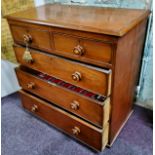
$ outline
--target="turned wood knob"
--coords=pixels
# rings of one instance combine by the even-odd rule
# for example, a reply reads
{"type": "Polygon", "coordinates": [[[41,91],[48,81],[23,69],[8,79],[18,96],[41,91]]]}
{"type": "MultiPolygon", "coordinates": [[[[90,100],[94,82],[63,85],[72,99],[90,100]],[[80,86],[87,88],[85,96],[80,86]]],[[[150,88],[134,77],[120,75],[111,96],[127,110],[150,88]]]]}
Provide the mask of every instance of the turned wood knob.
{"type": "Polygon", "coordinates": [[[78,45],[75,47],[74,46],[73,53],[76,55],[80,55],[80,56],[84,54],[84,48],[82,46],[78,45]]]}
{"type": "Polygon", "coordinates": [[[80,105],[79,106],[79,102],[78,101],[74,101],[70,103],[71,109],[76,110],[78,110],[80,105]]]}
{"type": "Polygon", "coordinates": [[[80,128],[75,126],[72,130],[72,133],[77,136],[80,132],[80,128]]]}
{"type": "Polygon", "coordinates": [[[35,87],[35,83],[33,82],[31,82],[27,84],[27,88],[30,89],[34,89],[35,87]]]}
{"type": "Polygon", "coordinates": [[[31,108],[32,113],[33,112],[37,112],[38,110],[38,106],[34,104],[31,108]]]}
{"type": "Polygon", "coordinates": [[[76,72],[72,74],[72,79],[75,81],[80,81],[82,77],[81,74],[82,73],[76,72]]]}
{"type": "Polygon", "coordinates": [[[23,39],[26,44],[30,44],[32,41],[32,36],[29,34],[24,34],[23,37],[23,39]]]}

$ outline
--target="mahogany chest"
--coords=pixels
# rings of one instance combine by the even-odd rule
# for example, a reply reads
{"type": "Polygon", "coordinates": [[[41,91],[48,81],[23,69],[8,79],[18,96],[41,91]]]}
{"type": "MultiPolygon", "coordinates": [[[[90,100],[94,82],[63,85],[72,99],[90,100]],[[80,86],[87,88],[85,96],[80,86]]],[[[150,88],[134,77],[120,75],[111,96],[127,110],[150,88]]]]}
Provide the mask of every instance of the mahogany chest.
{"type": "Polygon", "coordinates": [[[75,138],[89,146],[97,150],[103,150],[107,145],[111,146],[123,126],[132,112],[134,95],[139,73],[139,68],[144,44],[147,19],[149,14],[149,10],[123,9],[106,8],[100,7],[75,6],[56,4],[49,4],[10,15],[6,17],[8,21],[14,41],[13,45],[17,60],[21,64],[16,70],[19,83],[22,88],[20,92],[23,107],[27,110],[59,129],[63,132],[75,138]]]}

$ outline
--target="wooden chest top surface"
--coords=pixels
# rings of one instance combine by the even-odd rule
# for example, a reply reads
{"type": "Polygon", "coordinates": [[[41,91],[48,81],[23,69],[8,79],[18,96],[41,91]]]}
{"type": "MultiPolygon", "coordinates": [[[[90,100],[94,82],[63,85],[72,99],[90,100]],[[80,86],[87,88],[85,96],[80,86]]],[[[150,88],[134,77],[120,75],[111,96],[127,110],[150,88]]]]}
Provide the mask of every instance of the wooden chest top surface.
{"type": "Polygon", "coordinates": [[[70,29],[84,31],[111,35],[118,36],[122,36],[130,30],[136,25],[148,16],[149,12],[149,10],[128,9],[112,8],[80,6],[62,5],[60,4],[49,4],[29,9],[28,10],[9,15],[6,17],[9,19],[26,22],[39,24],[44,25],[57,27],[70,29]]]}

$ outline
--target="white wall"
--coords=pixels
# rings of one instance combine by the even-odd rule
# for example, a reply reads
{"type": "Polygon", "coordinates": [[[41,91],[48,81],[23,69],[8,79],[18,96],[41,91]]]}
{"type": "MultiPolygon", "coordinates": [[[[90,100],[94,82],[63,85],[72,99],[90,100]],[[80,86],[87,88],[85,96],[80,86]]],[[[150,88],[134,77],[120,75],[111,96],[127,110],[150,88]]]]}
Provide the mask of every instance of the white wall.
{"type": "Polygon", "coordinates": [[[35,6],[39,6],[45,4],[45,1],[43,0],[34,0],[35,4],[35,6]]]}
{"type": "Polygon", "coordinates": [[[1,97],[3,97],[13,93],[19,90],[20,88],[20,87],[17,80],[14,69],[15,69],[15,67],[19,66],[17,65],[12,63],[4,60],[1,60],[1,97]]]}

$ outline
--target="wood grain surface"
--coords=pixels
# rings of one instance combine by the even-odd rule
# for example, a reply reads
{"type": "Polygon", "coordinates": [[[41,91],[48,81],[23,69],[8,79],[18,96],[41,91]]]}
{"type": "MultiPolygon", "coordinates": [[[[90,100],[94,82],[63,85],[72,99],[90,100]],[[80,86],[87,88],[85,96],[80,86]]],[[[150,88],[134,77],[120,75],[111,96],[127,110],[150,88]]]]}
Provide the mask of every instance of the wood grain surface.
{"type": "Polygon", "coordinates": [[[92,147],[97,150],[102,150],[102,148],[104,148],[107,142],[107,133],[108,135],[107,129],[108,131],[107,124],[105,130],[105,135],[104,133],[104,129],[102,130],[95,127],[76,117],[60,109],[53,106],[46,102],[27,93],[23,91],[20,91],[23,107],[29,111],[32,112],[32,109],[35,105],[37,108],[37,110],[32,113],[37,116],[38,116],[42,119],[55,126],[60,129],[66,133],[92,147]],[[76,127],[80,129],[80,131],[77,135],[73,134],[73,129],[76,127]]]}
{"type": "Polygon", "coordinates": [[[125,9],[113,8],[94,7],[82,6],[62,5],[60,4],[48,4],[46,5],[34,8],[7,16],[8,19],[12,19],[18,21],[23,21],[31,23],[35,23],[43,25],[45,25],[62,28],[72,29],[76,30],[87,31],[95,33],[99,33],[111,35],[122,36],[131,29],[148,16],[149,12],[148,10],[125,9]]]}
{"type": "Polygon", "coordinates": [[[99,103],[94,100],[83,96],[58,86],[53,84],[53,85],[46,82],[32,75],[25,70],[18,68],[17,67],[16,72],[20,86],[25,90],[26,90],[53,103],[83,118],[101,128],[109,121],[110,101],[108,98],[105,102],[103,102],[99,103]],[[75,101],[78,102],[79,105],[77,109],[76,110],[71,108],[71,103],[74,103],[75,101]],[[34,87],[33,88],[29,88],[27,84],[34,83],[34,87]]]}
{"type": "Polygon", "coordinates": [[[50,55],[37,51],[31,49],[31,54],[34,61],[34,63],[28,63],[23,60],[23,55],[26,49],[20,46],[14,46],[16,56],[19,63],[26,66],[48,74],[56,77],[68,82],[72,84],[91,91],[96,92],[103,95],[108,96],[110,95],[109,84],[110,86],[110,78],[111,70],[100,69],[95,67],[93,67],[86,65],[78,63],[54,56],[50,55]],[[79,81],[74,81],[72,78],[72,74],[76,73],[74,72],[77,72],[81,74],[81,80],[79,81]]]}
{"type": "Polygon", "coordinates": [[[110,143],[113,143],[113,141],[118,134],[117,133],[128,116],[132,110],[133,106],[133,103],[135,95],[137,82],[139,75],[140,63],[143,49],[145,36],[147,19],[143,21],[123,37],[119,39],[117,47],[116,55],[116,59],[115,67],[113,71],[114,75],[113,77],[112,90],[112,105],[110,133],[110,143]]]}

